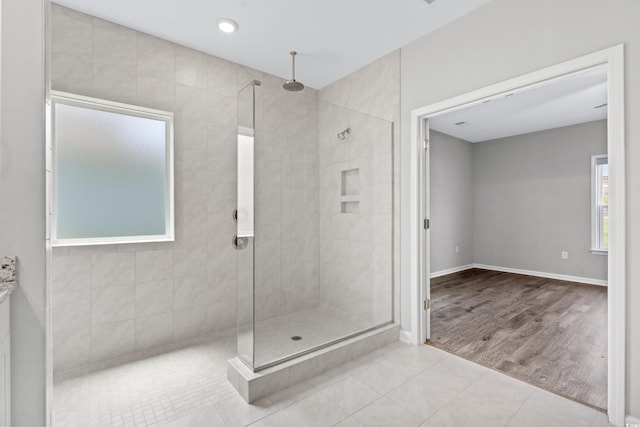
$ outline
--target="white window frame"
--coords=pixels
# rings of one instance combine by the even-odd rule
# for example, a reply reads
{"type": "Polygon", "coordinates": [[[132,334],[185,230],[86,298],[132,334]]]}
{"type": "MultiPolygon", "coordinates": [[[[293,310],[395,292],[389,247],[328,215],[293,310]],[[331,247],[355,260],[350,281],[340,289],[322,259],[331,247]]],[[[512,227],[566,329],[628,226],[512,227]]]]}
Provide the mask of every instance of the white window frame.
{"type": "Polygon", "coordinates": [[[79,246],[113,244],[160,242],[166,242],[175,241],[174,184],[174,136],[173,125],[174,117],[172,112],[164,111],[85,96],[58,91],[51,91],[51,146],[52,156],[50,213],[51,217],[51,246],[79,246]],[[56,151],[55,104],[69,105],[97,110],[162,121],[166,122],[165,149],[166,169],[165,200],[165,233],[154,235],[124,236],[80,238],[73,239],[69,238],[61,239],[57,237],[56,198],[56,190],[55,186],[56,178],[55,159],[56,151]]]}
{"type": "Polygon", "coordinates": [[[602,231],[601,216],[600,212],[601,208],[598,204],[600,189],[599,178],[597,170],[598,165],[604,164],[608,164],[608,154],[602,154],[600,155],[593,155],[591,158],[591,253],[599,255],[608,255],[608,248],[601,248],[602,231]]]}

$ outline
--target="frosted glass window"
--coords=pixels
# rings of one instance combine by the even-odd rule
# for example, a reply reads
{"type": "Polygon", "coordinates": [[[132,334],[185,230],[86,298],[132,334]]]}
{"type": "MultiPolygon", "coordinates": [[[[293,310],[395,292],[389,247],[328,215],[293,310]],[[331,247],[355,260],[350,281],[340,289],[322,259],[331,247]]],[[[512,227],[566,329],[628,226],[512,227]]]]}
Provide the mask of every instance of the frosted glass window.
{"type": "Polygon", "coordinates": [[[54,192],[53,206],[54,216],[54,244],[61,245],[115,243],[173,240],[172,113],[64,94],[52,96],[53,126],[54,192]]]}

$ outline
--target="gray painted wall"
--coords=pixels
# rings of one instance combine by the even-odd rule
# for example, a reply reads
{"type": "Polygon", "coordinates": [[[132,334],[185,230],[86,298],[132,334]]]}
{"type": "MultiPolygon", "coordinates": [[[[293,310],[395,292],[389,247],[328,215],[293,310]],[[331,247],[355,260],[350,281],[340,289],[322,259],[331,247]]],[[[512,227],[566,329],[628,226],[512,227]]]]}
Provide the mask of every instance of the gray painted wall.
{"type": "Polygon", "coordinates": [[[432,250],[430,254],[431,268],[431,273],[467,265],[474,263],[473,248],[473,187],[472,174],[473,162],[472,157],[473,145],[466,141],[434,131],[430,131],[430,164],[431,210],[430,214],[431,244],[432,250]],[[459,250],[456,254],[456,245],[459,250]]]}
{"type": "Polygon", "coordinates": [[[45,188],[44,109],[43,0],[2,0],[2,12],[1,82],[2,94],[0,165],[0,254],[18,256],[18,287],[11,297],[12,426],[32,426],[45,425],[45,228],[45,188]]]}
{"type": "Polygon", "coordinates": [[[591,254],[591,155],[606,154],[606,121],[599,121],[473,144],[473,204],[474,262],[483,264],[603,280],[607,280],[607,256],[591,254]],[[561,251],[569,251],[569,259],[561,259],[561,251]]]}
{"type": "MultiPolygon", "coordinates": [[[[625,47],[626,163],[627,213],[627,277],[626,368],[627,382],[626,409],[631,415],[640,416],[640,364],[634,362],[640,359],[640,286],[636,286],[640,280],[640,263],[632,261],[640,258],[640,226],[631,220],[640,216],[640,192],[633,190],[640,187],[640,169],[632,167],[640,163],[640,122],[631,119],[640,115],[640,26],[636,24],[640,12],[640,2],[633,0],[615,0],[604,2],[573,0],[543,0],[532,2],[525,0],[494,0],[450,24],[414,42],[402,49],[401,59],[402,103],[401,188],[401,224],[410,224],[409,185],[411,180],[410,157],[410,111],[415,109],[508,79],[622,43],[625,47]]],[[[401,231],[401,287],[402,325],[405,330],[411,330],[410,308],[409,229],[404,226],[401,231]]]]}
{"type": "Polygon", "coordinates": [[[431,272],[433,273],[474,263],[602,280],[607,280],[607,257],[590,253],[591,213],[591,156],[606,153],[606,121],[598,121],[474,144],[436,131],[431,132],[430,172],[431,184],[431,272]],[[569,259],[561,260],[560,251],[569,251],[569,259]],[[455,246],[459,246],[459,253],[455,253],[455,246]]]}

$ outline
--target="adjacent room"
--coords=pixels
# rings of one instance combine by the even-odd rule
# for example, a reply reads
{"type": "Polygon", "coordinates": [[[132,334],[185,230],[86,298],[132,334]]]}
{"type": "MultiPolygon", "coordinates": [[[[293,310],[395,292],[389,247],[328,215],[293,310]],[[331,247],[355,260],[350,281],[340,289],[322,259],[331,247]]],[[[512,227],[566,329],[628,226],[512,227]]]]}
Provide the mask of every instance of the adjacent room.
{"type": "Polygon", "coordinates": [[[600,67],[515,94],[510,94],[430,119],[430,195],[431,217],[430,231],[431,295],[431,344],[478,363],[600,409],[607,409],[607,258],[609,219],[608,212],[607,105],[606,70],[600,67]]]}

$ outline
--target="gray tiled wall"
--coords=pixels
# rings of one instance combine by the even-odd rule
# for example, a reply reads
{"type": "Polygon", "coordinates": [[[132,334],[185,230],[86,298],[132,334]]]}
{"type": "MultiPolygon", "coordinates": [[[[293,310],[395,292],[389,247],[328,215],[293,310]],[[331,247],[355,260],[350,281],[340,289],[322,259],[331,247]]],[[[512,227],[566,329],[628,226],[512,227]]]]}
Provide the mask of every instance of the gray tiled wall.
{"type": "Polygon", "coordinates": [[[394,320],[398,319],[399,307],[398,285],[392,291],[392,283],[399,284],[399,144],[399,128],[393,125],[399,123],[399,101],[400,51],[394,51],[320,91],[320,210],[319,291],[321,303],[347,311],[374,324],[391,319],[390,307],[393,302],[394,320]],[[359,170],[359,196],[341,197],[341,171],[359,170]],[[359,200],[359,213],[341,213],[341,200],[359,200]],[[344,140],[339,140],[335,135],[348,127],[352,130],[344,140]]]}
{"type": "MultiPolygon", "coordinates": [[[[368,116],[399,123],[399,51],[394,52],[318,92],[308,88],[298,94],[281,90],[282,79],[139,32],[53,4],[52,10],[52,88],[58,90],[171,111],[175,113],[175,168],[176,242],[59,248],[53,251],[52,296],[54,368],[58,371],[82,368],[236,326],[236,253],[229,244],[236,228],[230,217],[236,202],[236,141],[237,91],[254,78],[263,81],[257,107],[256,172],[261,178],[256,187],[256,262],[256,315],[259,320],[317,305],[320,298],[346,308],[373,302],[375,308],[368,314],[381,313],[388,304],[389,275],[398,273],[398,179],[393,180],[393,229],[394,243],[393,268],[371,273],[351,282],[350,294],[330,283],[331,276],[342,283],[365,269],[363,262],[355,269],[339,270],[337,263],[323,276],[319,263],[328,256],[317,236],[332,232],[323,228],[324,200],[321,191],[328,164],[337,164],[340,150],[333,150],[331,163],[322,142],[346,117],[339,113],[324,131],[323,114],[335,107],[356,119],[358,132],[380,122],[368,116]]],[[[367,252],[369,266],[391,264],[385,259],[391,235],[376,232],[391,206],[376,217],[352,226],[367,224],[373,233],[353,239],[352,254],[367,252]]],[[[370,174],[367,185],[389,188],[389,176],[370,174]]],[[[398,171],[398,145],[377,160],[393,161],[396,178],[398,171]]],[[[368,157],[368,167],[381,171],[373,155],[368,157]]],[[[354,134],[354,140],[379,141],[354,134]]],[[[398,126],[394,126],[394,141],[399,141],[398,126]]],[[[397,317],[397,285],[394,292],[397,317]]],[[[356,153],[348,161],[359,161],[356,153]]]]}
{"type": "Polygon", "coordinates": [[[256,166],[264,177],[257,189],[258,208],[266,203],[272,207],[257,219],[259,228],[270,235],[259,236],[264,244],[257,247],[256,273],[262,275],[264,286],[256,290],[265,303],[258,306],[257,317],[265,318],[317,304],[317,227],[309,227],[306,222],[317,209],[317,178],[308,171],[317,167],[317,92],[310,88],[298,96],[281,91],[281,79],[127,28],[53,4],[52,23],[52,89],[175,112],[175,168],[176,242],[55,248],[53,253],[52,288],[54,367],[58,371],[83,367],[210,333],[234,327],[236,322],[236,254],[230,243],[235,230],[231,215],[235,202],[237,90],[255,78],[263,82],[264,117],[259,117],[263,142],[274,142],[270,157],[259,145],[256,166]],[[295,117],[293,132],[283,140],[284,117],[295,117]],[[306,199],[303,211],[290,211],[288,206],[306,199]],[[304,237],[308,244],[301,248],[296,239],[304,237]]]}
{"type": "Polygon", "coordinates": [[[257,88],[255,162],[255,225],[256,229],[255,268],[256,321],[316,306],[318,301],[317,263],[318,233],[318,120],[318,100],[316,91],[288,92],[283,90],[279,79],[276,85],[265,84],[257,88]]]}

